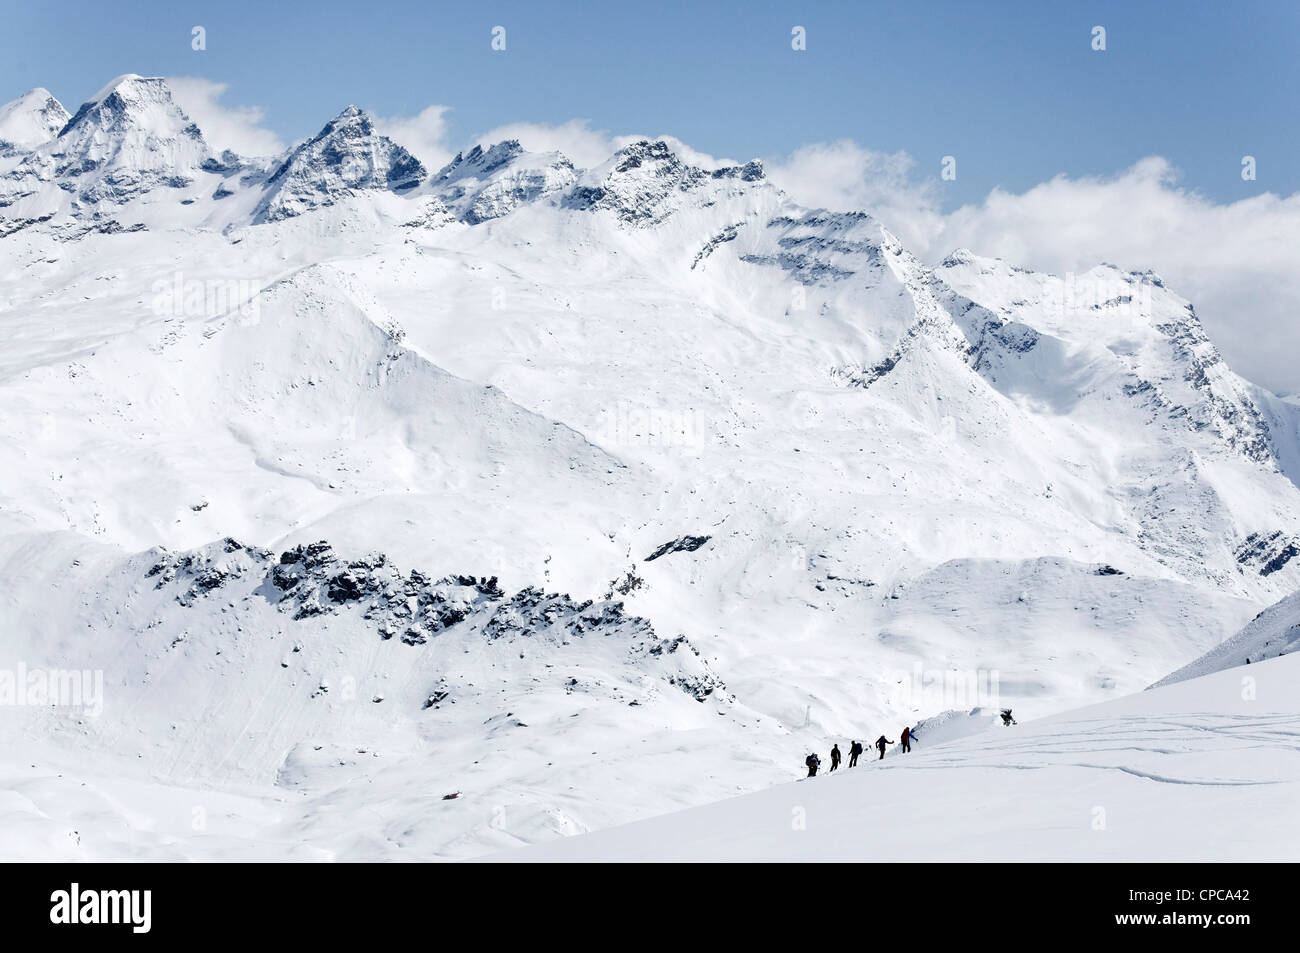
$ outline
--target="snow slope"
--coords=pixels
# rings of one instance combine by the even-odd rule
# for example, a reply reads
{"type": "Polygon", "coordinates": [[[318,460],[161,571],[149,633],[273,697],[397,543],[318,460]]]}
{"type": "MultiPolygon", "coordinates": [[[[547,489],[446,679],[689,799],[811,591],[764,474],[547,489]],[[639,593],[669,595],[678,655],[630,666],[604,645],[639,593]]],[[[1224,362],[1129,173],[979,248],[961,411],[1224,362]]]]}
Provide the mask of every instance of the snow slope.
{"type": "MultiPolygon", "coordinates": [[[[653,779],[659,771],[674,771],[717,738],[707,725],[633,723],[641,737],[630,757],[558,772],[568,783],[558,791],[544,787],[543,759],[574,760],[576,734],[603,749],[628,727],[603,720],[577,727],[538,725],[509,770],[480,761],[462,785],[393,756],[399,738],[373,748],[354,742],[310,746],[294,754],[275,789],[235,779],[201,788],[148,777],[145,771],[84,752],[75,759],[37,738],[27,740],[22,761],[10,750],[0,760],[0,831],[10,860],[388,860],[472,857],[511,862],[584,861],[1295,861],[1300,854],[1300,825],[1292,810],[1300,780],[1300,712],[1295,691],[1300,656],[1289,655],[1006,728],[995,724],[992,712],[955,713],[920,724],[912,754],[890,749],[882,762],[870,750],[858,766],[618,827],[609,825],[654,811],[653,779]],[[617,784],[621,803],[600,818],[607,829],[591,833],[573,814],[589,810],[589,787],[617,784]],[[446,845],[443,830],[473,820],[483,832],[446,845]],[[509,776],[536,776],[525,796],[503,794],[509,776]],[[537,814],[527,810],[529,797],[546,806],[537,814]]],[[[717,765],[702,764],[680,776],[678,803],[718,794],[717,765]]],[[[489,735],[526,733],[505,719],[486,726],[489,735]]],[[[236,747],[229,760],[238,762],[250,749],[236,747]]]]}
{"type": "MultiPolygon", "coordinates": [[[[4,159],[0,178],[0,670],[99,670],[106,682],[103,714],[0,706],[0,741],[40,765],[163,786],[205,803],[237,790],[260,804],[292,800],[385,813],[378,773],[417,794],[364,844],[342,845],[326,817],[311,822],[332,857],[402,850],[455,858],[688,806],[776,783],[824,740],[980,704],[1039,715],[1133,692],[1204,653],[1300,584],[1300,405],[1265,394],[1227,369],[1189,304],[1151,273],[1110,267],[1059,279],[961,251],[929,268],[869,214],[801,209],[767,179],[761,164],[695,166],[664,140],[637,140],[591,170],[508,142],[466,152],[433,174],[352,106],[282,157],[216,156],[159,78],[118,77],[50,137],[4,159]],[[332,555],[308,613],[273,583],[276,561],[324,540],[332,555]],[[527,615],[522,645],[485,636],[504,604],[527,615]],[[443,614],[469,598],[459,579],[498,580],[479,611],[443,614]],[[186,586],[148,573],[162,562],[200,568],[186,586]],[[454,705],[424,705],[447,685],[465,686],[454,705]],[[571,639],[570,623],[609,635],[571,639]],[[505,828],[483,802],[509,809],[505,828]]],[[[49,804],[51,831],[68,824],[49,804]]]]}
{"type": "Polygon", "coordinates": [[[917,744],[908,756],[891,752],[886,759],[715,804],[580,837],[493,856],[504,861],[1161,861],[1295,861],[1300,858],[1300,822],[1292,808],[1300,791],[1300,656],[1288,656],[1008,728],[995,727],[944,745],[917,744]]]}
{"type": "Polygon", "coordinates": [[[1152,687],[1158,687],[1202,676],[1207,674],[1288,654],[1300,650],[1300,593],[1294,593],[1261,612],[1239,632],[1198,658],[1160,680],[1152,687]]]}

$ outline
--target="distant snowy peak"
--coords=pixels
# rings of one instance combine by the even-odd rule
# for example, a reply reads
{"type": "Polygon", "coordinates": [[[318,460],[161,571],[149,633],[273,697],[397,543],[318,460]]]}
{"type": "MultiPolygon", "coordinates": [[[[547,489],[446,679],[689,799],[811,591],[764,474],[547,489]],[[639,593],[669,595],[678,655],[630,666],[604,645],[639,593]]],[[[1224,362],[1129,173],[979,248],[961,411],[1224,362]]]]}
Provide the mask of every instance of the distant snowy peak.
{"type": "Polygon", "coordinates": [[[183,188],[192,182],[195,175],[214,158],[200,131],[174,101],[164,80],[127,74],[113,81],[88,102],[64,125],[57,138],[36,148],[8,177],[20,185],[8,191],[33,192],[33,183],[57,183],[61,191],[74,194],[78,203],[90,204],[102,201],[121,204],[157,187],[183,188]]]}
{"type": "Polygon", "coordinates": [[[69,160],[57,169],[59,174],[82,172],[110,164],[140,168],[169,168],[181,174],[199,167],[213,155],[199,129],[176,104],[163,78],[147,78],[129,74],[112,82],[93,99],[83,104],[62,130],[51,154],[69,160]]]}
{"type": "Polygon", "coordinates": [[[962,295],[1005,319],[1061,341],[1067,349],[1105,354],[1118,375],[1114,381],[1123,398],[1140,406],[1151,419],[1178,420],[1198,431],[1212,432],[1236,451],[1258,463],[1276,464],[1268,423],[1252,395],[1252,387],[1228,368],[1190,303],[1169,290],[1154,271],[1126,271],[1106,263],[1081,274],[1048,275],[958,249],[943,260],[936,270],[937,277],[962,295]]]}
{"type": "Polygon", "coordinates": [[[289,218],[317,208],[329,206],[359,191],[409,192],[427,178],[427,170],[411,153],[376,131],[371,117],[359,108],[350,105],[311,139],[294,149],[272,174],[266,184],[267,193],[255,211],[255,222],[270,222],[289,218]]]}
{"type": "Polygon", "coordinates": [[[577,180],[577,172],[570,160],[559,152],[533,153],[525,151],[517,140],[508,140],[493,145],[486,150],[477,145],[467,153],[459,154],[434,176],[432,187],[443,206],[455,217],[468,224],[477,224],[507,215],[520,206],[568,190],[577,180]]]}
{"type": "Polygon", "coordinates": [[[739,191],[755,183],[766,182],[762,162],[754,160],[742,165],[726,166],[711,170],[689,164],[678,155],[666,140],[638,140],[621,150],[608,162],[586,174],[570,195],[568,203],[571,207],[594,210],[606,209],[612,211],[626,224],[640,226],[655,225],[697,197],[699,206],[715,200],[719,191],[739,191]]]}
{"type": "Polygon", "coordinates": [[[0,156],[30,151],[54,139],[69,121],[70,115],[60,102],[43,88],[35,88],[15,100],[0,107],[0,156]]]}
{"type": "MultiPolygon", "coordinates": [[[[501,217],[526,204],[554,195],[569,208],[612,211],[625,224],[644,226],[657,224],[688,204],[702,207],[714,204],[723,192],[737,194],[755,183],[766,182],[762,164],[757,161],[710,170],[687,163],[666,140],[639,140],[616,153],[610,160],[595,169],[580,174],[569,159],[559,152],[533,153],[525,151],[517,140],[508,140],[460,154],[434,176],[430,185],[449,215],[471,225],[501,217]]],[[[431,213],[418,221],[431,222],[431,213]]]]}
{"type": "Polygon", "coordinates": [[[467,153],[460,153],[436,174],[434,180],[437,185],[467,178],[481,180],[510,164],[514,159],[524,154],[524,150],[518,140],[507,140],[495,144],[486,150],[480,145],[476,145],[467,153]]]}
{"type": "Polygon", "coordinates": [[[944,258],[940,264],[940,268],[956,268],[977,263],[978,257],[971,250],[963,247],[953,250],[949,255],[944,258]]]}

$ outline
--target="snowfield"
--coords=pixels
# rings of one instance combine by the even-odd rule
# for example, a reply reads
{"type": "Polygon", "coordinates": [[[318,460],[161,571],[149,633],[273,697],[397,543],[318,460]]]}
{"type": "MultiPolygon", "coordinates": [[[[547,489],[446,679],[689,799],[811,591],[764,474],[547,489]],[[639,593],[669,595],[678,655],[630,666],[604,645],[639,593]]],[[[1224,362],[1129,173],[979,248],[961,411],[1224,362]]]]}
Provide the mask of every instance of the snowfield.
{"type": "Polygon", "coordinates": [[[1289,656],[1011,727],[992,726],[956,741],[925,744],[924,731],[910,754],[889,753],[886,758],[704,807],[490,858],[501,861],[1023,861],[1078,862],[1190,861],[1294,862],[1300,858],[1300,822],[1292,808],[1300,794],[1300,656],[1289,656]]]}
{"type": "MultiPolygon", "coordinates": [[[[334,749],[299,755],[277,793],[240,784],[201,789],[143,781],[130,771],[55,761],[38,741],[28,744],[32,764],[0,760],[0,830],[9,860],[409,860],[435,857],[442,828],[475,820],[497,829],[496,848],[531,842],[537,846],[493,852],[482,859],[511,862],[742,861],[1295,861],[1300,858],[1300,822],[1291,808],[1300,792],[1300,656],[1291,655],[1007,728],[990,713],[957,714],[921,725],[910,755],[891,748],[882,762],[870,749],[857,766],[699,807],[591,833],[566,810],[585,811],[591,795],[576,789],[551,800],[542,823],[515,826],[516,803],[501,803],[493,768],[475,770],[460,798],[449,800],[426,788],[434,771],[366,763],[389,753],[334,749]],[[294,789],[310,773],[319,790],[294,789]]],[[[656,770],[677,770],[709,747],[708,731],[682,727],[642,738],[637,759],[566,775],[584,786],[617,787],[622,804],[605,820],[647,813],[659,802],[645,794],[656,770]]],[[[718,773],[743,773],[744,760],[702,764],[679,779],[683,802],[719,795],[718,773]]],[[[606,724],[584,736],[608,739],[619,729],[606,724]]],[[[556,738],[557,757],[573,757],[569,739],[556,738]]],[[[473,857],[493,842],[484,840],[473,851],[458,843],[456,853],[473,857]]]]}
{"type": "MultiPolygon", "coordinates": [[[[280,157],[215,153],[160,80],[126,74],[72,113],[39,89],[0,109],[0,752],[0,856],[88,858],[461,859],[554,840],[770,787],[796,774],[806,753],[934,719],[1007,704],[1026,720],[1130,695],[1204,656],[1300,586],[1300,409],[1232,373],[1188,303],[1139,262],[1053,277],[959,250],[936,264],[919,261],[871,215],[800,208],[757,163],[693,166],[665,140],[639,139],[592,169],[511,141],[473,148],[437,170],[381,135],[365,112],[351,106],[280,157]]],[[[1295,641],[1268,631],[1265,657],[1295,641]]]]}

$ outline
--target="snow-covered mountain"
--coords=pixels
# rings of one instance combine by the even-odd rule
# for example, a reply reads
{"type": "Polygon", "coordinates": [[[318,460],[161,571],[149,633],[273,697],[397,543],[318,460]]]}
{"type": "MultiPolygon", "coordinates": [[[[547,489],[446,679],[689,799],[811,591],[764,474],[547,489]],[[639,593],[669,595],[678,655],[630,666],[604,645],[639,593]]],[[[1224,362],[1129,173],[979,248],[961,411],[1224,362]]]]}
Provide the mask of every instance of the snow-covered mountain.
{"type": "MultiPolygon", "coordinates": [[[[436,196],[430,205],[430,211],[440,211],[470,225],[479,224],[508,214],[521,205],[561,192],[575,183],[576,172],[571,162],[559,153],[535,155],[526,152],[516,140],[510,140],[493,145],[487,151],[477,145],[466,154],[459,154],[433,177],[432,188],[436,196]]],[[[424,224],[437,224],[437,219],[429,220],[427,211],[424,224]]]]}
{"type": "Polygon", "coordinates": [[[54,139],[71,118],[65,108],[46,89],[37,87],[17,99],[0,107],[0,158],[28,152],[54,139]]]}
{"type": "MultiPolygon", "coordinates": [[[[0,618],[4,667],[103,672],[103,714],[33,705],[2,710],[0,737],[44,740],[31,757],[225,798],[238,785],[357,808],[369,783],[412,791],[390,843],[419,856],[460,857],[693,805],[788,778],[810,746],[963,707],[958,686],[974,679],[1005,703],[1040,714],[1136,691],[1203,654],[1300,584],[1300,407],[1242,380],[1226,366],[1191,305],[1149,271],[1100,266],[1085,275],[1050,277],[960,250],[931,268],[870,215],[799,208],[756,162],[706,167],[684,159],[668,140],[637,140],[593,169],[509,141],[465,152],[434,174],[353,106],[281,157],[216,156],[160,80],[128,76],[112,82],[48,139],[21,147],[0,170],[0,618]]],[[[2,115],[31,114],[30,93],[2,115]]]]}
{"type": "Polygon", "coordinates": [[[20,212],[67,210],[75,215],[101,217],[105,209],[120,206],[157,188],[184,189],[192,184],[201,169],[216,162],[200,131],[175,104],[163,79],[129,75],[116,78],[80,107],[56,136],[23,157],[0,186],[0,199],[20,212]]]}
{"type": "Polygon", "coordinates": [[[409,152],[376,132],[369,116],[354,106],[349,106],[313,138],[295,149],[267,179],[266,192],[256,210],[254,222],[276,221],[329,205],[358,191],[384,189],[399,193],[413,189],[427,176],[427,170],[409,152]]]}

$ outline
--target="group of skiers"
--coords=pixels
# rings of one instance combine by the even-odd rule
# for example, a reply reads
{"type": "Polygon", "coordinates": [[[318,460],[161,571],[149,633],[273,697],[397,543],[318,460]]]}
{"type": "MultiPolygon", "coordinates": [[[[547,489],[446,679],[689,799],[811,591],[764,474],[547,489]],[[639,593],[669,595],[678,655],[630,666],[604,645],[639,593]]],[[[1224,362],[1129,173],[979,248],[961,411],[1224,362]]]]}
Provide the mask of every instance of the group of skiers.
{"type": "MultiPolygon", "coordinates": [[[[816,777],[822,761],[816,753],[810,753],[805,760],[805,764],[808,769],[808,777],[816,777]]],[[[916,738],[911,727],[904,727],[900,737],[902,752],[906,753],[911,751],[911,741],[916,738]]],[[[849,767],[856,766],[860,755],[865,751],[861,742],[854,740],[849,749],[849,767]]],[[[830,751],[830,771],[836,771],[841,761],[841,753],[836,743],[830,751]]],[[[887,746],[896,743],[881,735],[873,745],[879,752],[879,759],[883,759],[887,746]]]]}
{"type": "MultiPolygon", "coordinates": [[[[900,737],[901,753],[910,753],[911,743],[916,737],[911,727],[904,727],[900,737]]],[[[804,761],[808,771],[808,777],[816,777],[821,765],[821,760],[816,753],[810,753],[804,761]]],[[[855,739],[849,749],[849,767],[856,767],[859,757],[864,751],[863,745],[855,739]]],[[[841,759],[841,753],[836,743],[830,751],[830,771],[835,771],[839,766],[841,759]]],[[[881,735],[874,744],[879,753],[879,760],[884,758],[886,747],[895,743],[881,735]]],[[[1003,725],[1008,726],[1017,724],[1009,707],[999,710],[1003,725]]]]}

